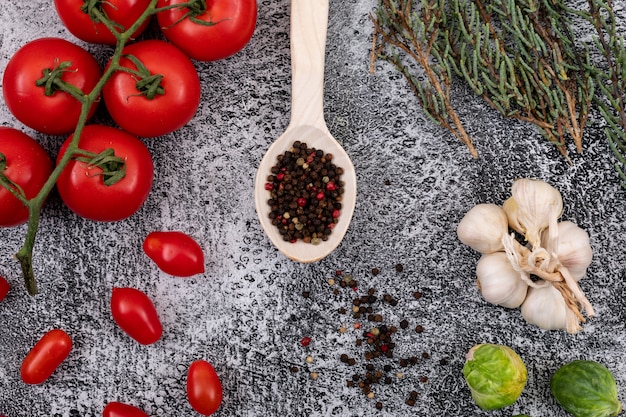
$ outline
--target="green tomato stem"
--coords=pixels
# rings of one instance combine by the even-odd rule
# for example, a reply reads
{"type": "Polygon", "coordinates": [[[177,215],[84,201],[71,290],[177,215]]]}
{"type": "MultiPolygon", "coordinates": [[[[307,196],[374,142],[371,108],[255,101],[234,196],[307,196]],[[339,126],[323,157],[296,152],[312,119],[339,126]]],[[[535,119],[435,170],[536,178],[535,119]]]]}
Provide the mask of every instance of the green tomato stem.
{"type": "MultiPolygon", "coordinates": [[[[71,159],[81,152],[79,145],[81,136],[88,119],[89,111],[93,105],[100,97],[103,87],[115,72],[123,69],[120,65],[120,60],[124,47],[144,21],[157,12],[177,7],[182,9],[196,2],[192,1],[169,7],[161,8],[156,8],[157,0],[151,0],[149,5],[139,18],[125,32],[118,32],[113,24],[106,16],[96,9],[92,11],[118,39],[109,65],[96,85],[88,94],[82,92],[78,93],[73,85],[69,87],[63,83],[58,83],[57,87],[69,93],[82,103],[81,111],[71,142],[44,185],[36,196],[29,200],[21,199],[29,210],[28,226],[24,242],[22,246],[15,255],[20,264],[27,290],[30,295],[35,295],[39,292],[33,268],[33,252],[40,221],[42,207],[48,196],[54,187],[61,173],[71,159]]],[[[10,189],[5,183],[0,184],[10,189]]]]}

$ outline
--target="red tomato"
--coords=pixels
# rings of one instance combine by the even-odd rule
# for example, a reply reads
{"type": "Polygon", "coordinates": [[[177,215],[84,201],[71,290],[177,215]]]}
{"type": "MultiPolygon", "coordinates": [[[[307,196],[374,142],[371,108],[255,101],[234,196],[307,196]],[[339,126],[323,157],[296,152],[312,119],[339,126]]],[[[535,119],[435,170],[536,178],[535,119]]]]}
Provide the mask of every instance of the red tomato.
{"type": "Polygon", "coordinates": [[[221,382],[216,372],[211,364],[203,360],[197,360],[192,363],[188,370],[186,387],[188,399],[193,409],[204,416],[208,416],[212,414],[220,407],[223,395],[221,382]]]}
{"type": "MultiPolygon", "coordinates": [[[[225,58],[235,54],[247,45],[254,33],[257,17],[257,5],[256,0],[215,0],[206,2],[206,9],[196,5],[196,11],[185,8],[173,8],[157,14],[157,20],[166,38],[192,58],[201,61],[213,61],[225,58]]],[[[186,3],[188,0],[158,0],[157,7],[186,3]]]]}
{"type": "MultiPolygon", "coordinates": [[[[58,90],[50,91],[51,95],[46,95],[46,86],[36,86],[36,81],[42,78],[42,71],[58,68],[60,63],[71,63],[62,73],[60,79],[86,93],[90,92],[100,79],[102,72],[96,59],[88,52],[75,44],[59,38],[42,38],[30,42],[20,48],[9,61],[4,72],[2,88],[5,102],[11,113],[21,122],[27,126],[44,133],[54,135],[67,134],[75,130],[81,109],[81,104],[76,98],[65,92],[58,90]]],[[[97,106],[94,102],[89,114],[91,118],[97,106]]]]}
{"type": "MultiPolygon", "coordinates": [[[[78,160],[71,160],[61,174],[57,182],[57,188],[64,203],[74,212],[82,217],[97,221],[116,221],[124,219],[135,213],[143,204],[147,198],[151,189],[154,175],[151,155],[145,144],[136,137],[116,128],[99,125],[89,125],[84,128],[79,141],[81,150],[99,153],[110,148],[114,150],[115,155],[123,159],[126,171],[122,179],[111,185],[104,184],[103,169],[78,160]]],[[[57,162],[61,159],[71,140],[71,135],[61,147],[57,162]]]]}
{"type": "Polygon", "coordinates": [[[0,276],[0,301],[4,300],[4,299],[10,290],[10,285],[8,282],[4,277],[0,276]]]}
{"type": "Polygon", "coordinates": [[[66,359],[70,352],[72,347],[72,340],[66,332],[60,329],[54,329],[44,334],[41,338],[30,351],[22,362],[20,371],[23,382],[30,384],[40,384],[47,380],[62,362],[66,359]]]}
{"type": "MultiPolygon", "coordinates": [[[[53,168],[52,160],[42,146],[29,136],[18,130],[6,127],[0,127],[0,153],[6,161],[6,167],[2,167],[2,157],[0,156],[0,175],[4,175],[22,188],[27,199],[35,197],[49,177],[53,168]]],[[[0,227],[9,227],[18,225],[27,221],[29,214],[27,207],[4,187],[0,186],[0,227]]]]}
{"type": "Polygon", "coordinates": [[[103,417],[150,417],[145,412],[138,408],[130,405],[119,402],[112,402],[107,404],[103,411],[103,417]]]}
{"type": "MultiPolygon", "coordinates": [[[[141,137],[154,137],[168,134],[182,127],[193,118],[200,103],[200,83],[198,74],[192,62],[185,54],[172,44],[159,40],[148,40],[132,44],[124,48],[125,56],[132,55],[140,61],[148,72],[147,76],[163,76],[160,80],[156,77],[152,80],[163,89],[155,92],[153,97],[144,89],[140,87],[142,82],[137,75],[122,71],[117,71],[104,86],[103,97],[110,115],[118,125],[129,132],[141,137]]],[[[137,66],[126,56],[119,61],[122,66],[134,71],[138,71],[137,66]]]]}
{"type": "MultiPolygon", "coordinates": [[[[83,0],[54,0],[55,7],[62,22],[72,35],[86,42],[115,45],[117,40],[114,34],[95,16],[90,15],[90,10],[82,10],[90,3],[94,3],[94,8],[120,27],[116,28],[120,33],[131,27],[135,22],[149,6],[150,0],[104,0],[87,2],[83,0]]],[[[133,34],[133,38],[139,36],[148,26],[150,19],[146,19],[133,34]]]]}
{"type": "Polygon", "coordinates": [[[162,334],[162,326],[155,307],[150,298],[142,291],[132,288],[123,288],[113,287],[110,304],[113,318],[120,328],[132,338],[141,344],[146,345],[154,343],[159,340],[162,334]]]}
{"type": "Polygon", "coordinates": [[[199,244],[191,237],[184,233],[176,231],[160,231],[150,233],[145,239],[143,245],[143,249],[149,258],[153,260],[160,269],[164,272],[171,275],[181,277],[187,277],[204,272],[204,254],[199,244]]]}

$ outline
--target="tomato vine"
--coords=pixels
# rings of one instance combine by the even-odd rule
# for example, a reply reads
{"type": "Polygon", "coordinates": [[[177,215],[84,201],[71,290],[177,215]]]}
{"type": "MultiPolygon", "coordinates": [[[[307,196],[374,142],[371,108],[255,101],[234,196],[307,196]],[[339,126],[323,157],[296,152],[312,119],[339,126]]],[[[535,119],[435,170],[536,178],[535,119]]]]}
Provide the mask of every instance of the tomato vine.
{"type": "MultiPolygon", "coordinates": [[[[34,295],[38,293],[37,283],[33,268],[33,252],[40,221],[42,207],[48,196],[53,189],[63,170],[74,157],[86,154],[79,147],[81,135],[89,117],[89,112],[92,107],[99,99],[104,86],[116,71],[124,70],[120,63],[125,45],[131,40],[133,35],[147,19],[158,13],[175,8],[190,8],[197,4],[197,0],[167,6],[157,7],[158,0],[151,0],[148,6],[135,22],[126,30],[120,31],[118,26],[106,16],[99,7],[94,7],[91,1],[89,9],[90,15],[102,23],[113,33],[117,40],[114,50],[110,59],[110,63],[93,89],[88,94],[81,91],[74,86],[60,80],[59,75],[68,68],[68,62],[58,62],[55,68],[43,69],[44,75],[38,83],[48,91],[59,90],[68,93],[81,103],[81,111],[70,143],[45,183],[35,197],[27,199],[23,192],[16,185],[7,180],[0,181],[0,185],[6,188],[25,204],[29,211],[28,224],[24,242],[15,255],[19,262],[27,290],[30,295],[34,295]]],[[[106,155],[95,155],[96,160],[106,155]]]]}

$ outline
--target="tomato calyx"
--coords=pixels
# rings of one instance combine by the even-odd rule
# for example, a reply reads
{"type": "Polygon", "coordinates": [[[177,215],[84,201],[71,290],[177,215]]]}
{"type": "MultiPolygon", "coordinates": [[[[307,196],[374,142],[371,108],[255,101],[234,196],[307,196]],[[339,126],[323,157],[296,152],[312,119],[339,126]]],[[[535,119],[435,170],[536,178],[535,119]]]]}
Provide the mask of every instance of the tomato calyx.
{"type": "Polygon", "coordinates": [[[79,101],[84,101],[85,95],[82,91],[73,85],[62,80],[62,77],[65,72],[75,72],[75,69],[70,69],[72,65],[72,61],[64,61],[60,62],[56,58],[54,68],[46,68],[42,70],[43,77],[35,81],[36,86],[44,88],[44,94],[49,97],[54,95],[58,91],[62,91],[68,93],[79,101]]]}
{"type": "Polygon", "coordinates": [[[216,22],[213,21],[211,17],[207,20],[199,19],[198,16],[204,15],[207,11],[207,0],[192,0],[184,4],[188,11],[170,26],[170,28],[175,25],[188,18],[193,22],[200,25],[207,26],[213,26],[223,21],[228,20],[228,18],[222,19],[216,22]]]}
{"type": "Polygon", "coordinates": [[[101,175],[105,185],[110,186],[115,184],[125,177],[126,173],[126,167],[124,159],[114,154],[114,149],[108,148],[98,154],[82,150],[81,151],[81,155],[74,157],[75,160],[86,163],[90,169],[94,167],[100,168],[101,171],[93,175],[101,175]]]}
{"type": "Polygon", "coordinates": [[[105,0],[84,0],[84,3],[81,7],[81,11],[88,15],[92,21],[96,24],[101,23],[105,24],[109,24],[116,29],[120,29],[122,30],[125,28],[120,24],[115,22],[109,19],[106,12],[102,7],[105,0]]]}
{"type": "Polygon", "coordinates": [[[137,77],[136,87],[139,92],[138,96],[144,96],[150,100],[154,99],[157,95],[165,95],[165,88],[162,86],[163,74],[152,74],[144,64],[136,57],[130,54],[122,56],[131,61],[136,66],[137,70],[133,70],[126,68],[124,70],[137,77]]]}

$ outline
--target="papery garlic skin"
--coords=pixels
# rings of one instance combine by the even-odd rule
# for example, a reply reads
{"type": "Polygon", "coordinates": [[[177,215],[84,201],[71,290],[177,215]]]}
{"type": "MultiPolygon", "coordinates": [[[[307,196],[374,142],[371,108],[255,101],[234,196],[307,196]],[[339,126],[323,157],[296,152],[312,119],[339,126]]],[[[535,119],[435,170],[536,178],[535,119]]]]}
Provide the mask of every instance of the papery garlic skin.
{"type": "Polygon", "coordinates": [[[475,206],[468,211],[458,224],[457,229],[457,235],[460,241],[475,250],[483,254],[488,253],[498,252],[504,249],[502,242],[502,236],[508,233],[508,221],[505,213],[501,207],[495,204],[483,203],[475,206]]]}
{"type": "Polygon", "coordinates": [[[496,252],[489,254],[484,254],[480,259],[476,267],[477,284],[484,299],[490,303],[508,308],[516,308],[523,304],[527,294],[528,286],[521,278],[520,272],[516,271],[511,264],[505,252],[496,252]]]}
{"type": "Polygon", "coordinates": [[[563,204],[562,197],[559,191],[547,183],[541,180],[535,179],[522,178],[515,181],[512,186],[511,191],[511,197],[517,206],[515,212],[515,221],[523,231],[525,238],[530,244],[534,250],[541,245],[541,235],[544,230],[548,229],[550,233],[548,243],[545,247],[549,252],[556,238],[556,233],[557,222],[563,211],[563,204]]]}
{"type": "Polygon", "coordinates": [[[581,330],[580,320],[572,310],[567,306],[563,297],[559,291],[552,284],[537,288],[529,288],[526,298],[521,307],[521,314],[528,323],[533,324],[545,330],[565,330],[571,333],[575,333],[581,330]]]}
{"type": "MultiPolygon", "coordinates": [[[[586,273],[588,268],[592,261],[593,253],[589,236],[586,231],[570,221],[563,221],[558,224],[558,245],[556,255],[559,263],[566,267],[573,278],[578,282],[586,273]]],[[[547,237],[545,231],[542,238],[543,242],[547,237]]]]}

